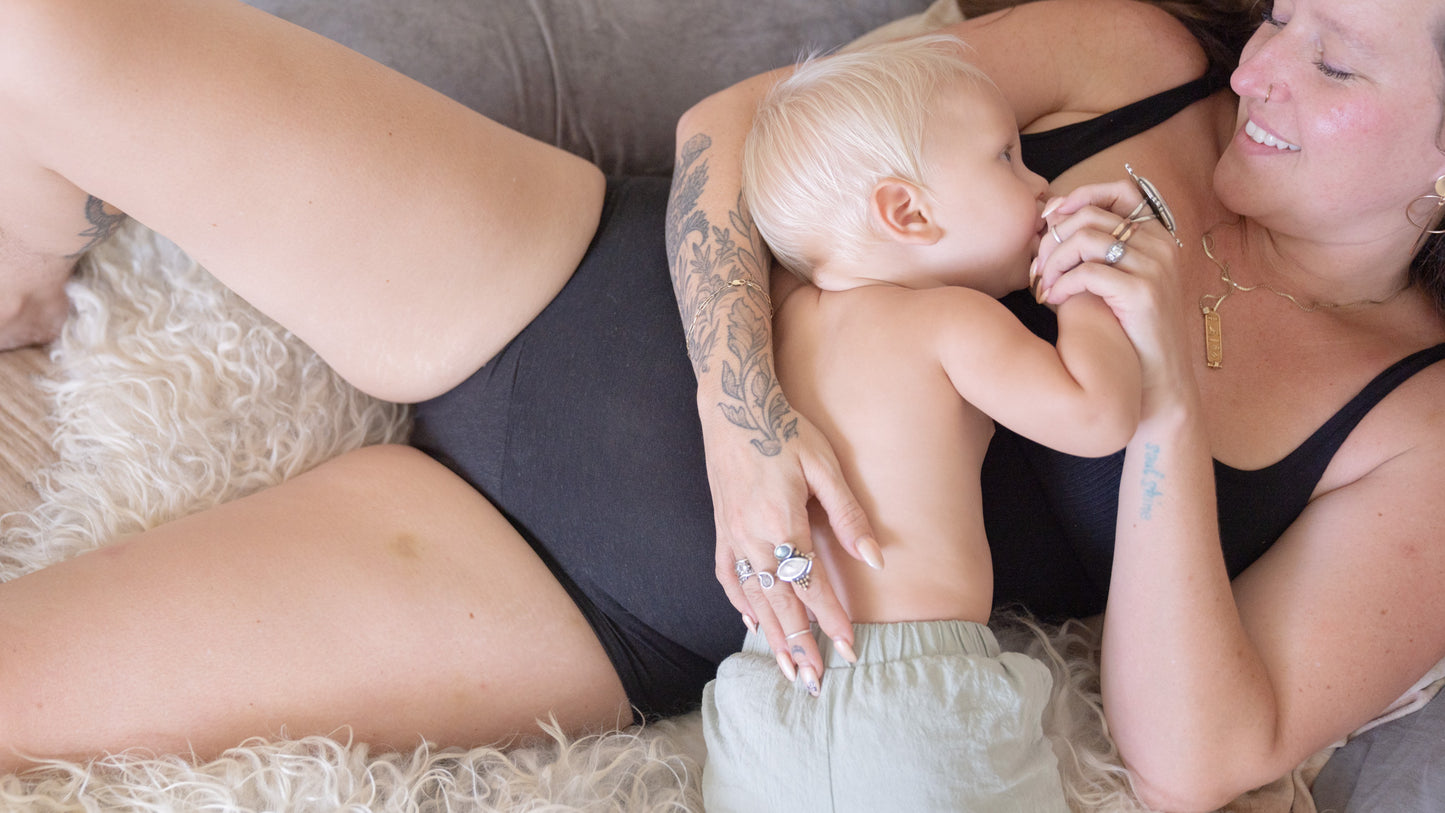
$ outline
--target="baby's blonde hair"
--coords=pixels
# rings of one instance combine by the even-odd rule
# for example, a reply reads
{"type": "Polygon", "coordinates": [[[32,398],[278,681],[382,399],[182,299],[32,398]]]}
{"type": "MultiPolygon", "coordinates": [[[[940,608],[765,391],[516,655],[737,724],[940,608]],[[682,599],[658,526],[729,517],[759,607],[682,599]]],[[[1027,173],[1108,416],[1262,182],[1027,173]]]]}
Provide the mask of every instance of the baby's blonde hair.
{"type": "Polygon", "coordinates": [[[941,89],[961,78],[992,87],[987,75],[964,58],[967,46],[955,36],[930,35],[802,61],[793,75],[777,84],[761,101],[743,152],[743,187],[749,212],[778,261],[806,280],[823,257],[811,256],[809,247],[825,247],[831,257],[853,257],[874,235],[867,206],[873,188],[881,179],[897,178],[927,189],[921,148],[931,107],[941,89]]]}

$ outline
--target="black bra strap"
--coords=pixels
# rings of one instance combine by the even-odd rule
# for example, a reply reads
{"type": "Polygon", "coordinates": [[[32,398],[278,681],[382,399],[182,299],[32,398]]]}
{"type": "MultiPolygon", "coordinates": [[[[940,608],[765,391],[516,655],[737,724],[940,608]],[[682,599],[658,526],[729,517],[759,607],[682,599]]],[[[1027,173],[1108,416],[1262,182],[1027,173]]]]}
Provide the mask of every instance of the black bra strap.
{"type": "Polygon", "coordinates": [[[1404,382],[1428,366],[1445,359],[1445,342],[1418,351],[1398,361],[1380,373],[1298,447],[1279,461],[1258,471],[1238,470],[1216,461],[1216,475],[1226,470],[1235,476],[1252,477],[1266,477],[1284,470],[1295,470],[1294,478],[1312,489],[1335,453],[1358,424],[1377,404],[1404,382]]]}
{"type": "Polygon", "coordinates": [[[1093,118],[1045,131],[1020,135],[1024,163],[1031,169],[1051,181],[1078,162],[1104,149],[1156,126],[1193,103],[1209,96],[1222,86],[1216,77],[1207,75],[1093,118]]]}
{"type": "Polygon", "coordinates": [[[1305,446],[1324,441],[1328,438],[1334,438],[1334,447],[1338,447],[1370,410],[1401,384],[1423,369],[1445,358],[1445,342],[1416,352],[1400,360],[1379,374],[1312,436],[1305,446]]]}

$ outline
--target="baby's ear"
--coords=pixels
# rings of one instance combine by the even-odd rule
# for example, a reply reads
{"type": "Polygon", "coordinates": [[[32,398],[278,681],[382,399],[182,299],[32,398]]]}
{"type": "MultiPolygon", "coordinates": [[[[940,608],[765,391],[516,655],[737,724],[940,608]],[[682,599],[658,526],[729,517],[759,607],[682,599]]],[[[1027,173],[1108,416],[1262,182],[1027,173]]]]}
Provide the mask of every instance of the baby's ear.
{"type": "Polygon", "coordinates": [[[886,178],[875,185],[870,197],[870,214],[882,234],[886,239],[907,243],[927,245],[937,242],[943,234],[932,214],[927,196],[915,184],[895,178],[886,178]]]}

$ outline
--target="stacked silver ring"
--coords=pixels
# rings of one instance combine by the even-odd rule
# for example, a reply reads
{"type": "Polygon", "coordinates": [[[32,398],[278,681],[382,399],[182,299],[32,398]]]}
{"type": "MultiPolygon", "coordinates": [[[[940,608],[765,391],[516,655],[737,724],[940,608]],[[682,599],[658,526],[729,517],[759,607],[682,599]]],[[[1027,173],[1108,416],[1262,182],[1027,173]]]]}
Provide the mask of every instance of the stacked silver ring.
{"type": "Polygon", "coordinates": [[[735,561],[735,572],[738,578],[740,584],[745,584],[748,578],[756,574],[750,561],[746,557],[735,561]]]}
{"type": "Polygon", "coordinates": [[[773,573],[765,571],[759,572],[755,571],[750,561],[746,557],[735,561],[735,570],[740,585],[745,585],[749,578],[756,576],[761,587],[765,589],[771,588],[775,583],[775,577],[773,573]]]}

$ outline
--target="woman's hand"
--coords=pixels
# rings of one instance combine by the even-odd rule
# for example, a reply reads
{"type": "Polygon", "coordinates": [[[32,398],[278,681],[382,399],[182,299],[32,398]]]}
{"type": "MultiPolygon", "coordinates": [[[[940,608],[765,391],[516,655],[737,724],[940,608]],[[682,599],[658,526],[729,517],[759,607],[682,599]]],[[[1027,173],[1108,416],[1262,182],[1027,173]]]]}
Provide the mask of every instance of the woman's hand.
{"type": "Polygon", "coordinates": [[[877,567],[882,561],[867,518],[843,478],[832,449],[820,431],[783,402],[783,423],[791,428],[780,444],[763,449],[727,418],[719,405],[700,396],[709,474],[717,526],[716,576],[747,625],[763,632],[788,680],[801,678],[810,692],[817,695],[824,661],[809,627],[809,612],[843,657],[853,661],[851,622],[828,581],[824,567],[811,567],[805,586],[777,579],[776,546],[787,542],[800,553],[812,554],[814,545],[809,526],[808,502],[816,497],[844,551],[877,567]]]}
{"type": "Polygon", "coordinates": [[[1040,300],[1053,305],[1086,291],[1099,297],[1111,308],[1139,355],[1143,377],[1145,415],[1165,397],[1193,379],[1186,352],[1188,342],[1173,314],[1179,313],[1178,245],[1147,204],[1138,186],[1128,181],[1082,186],[1064,197],[1051,200],[1046,208],[1049,231],[1042,239],[1035,269],[1040,300]],[[1110,249],[1122,241],[1116,260],[1108,263],[1110,249]]]}

